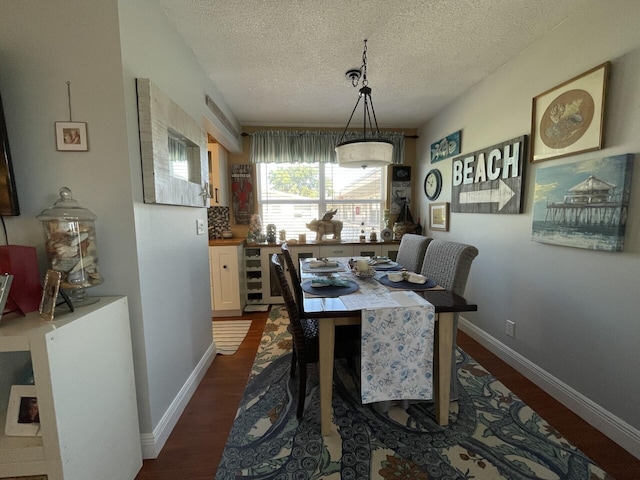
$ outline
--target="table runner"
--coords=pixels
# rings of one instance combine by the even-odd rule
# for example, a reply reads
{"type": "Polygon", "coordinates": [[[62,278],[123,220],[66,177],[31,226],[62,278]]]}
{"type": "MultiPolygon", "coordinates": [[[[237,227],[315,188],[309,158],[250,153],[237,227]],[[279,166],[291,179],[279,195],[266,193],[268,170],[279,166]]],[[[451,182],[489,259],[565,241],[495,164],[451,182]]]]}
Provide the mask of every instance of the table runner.
{"type": "Polygon", "coordinates": [[[363,404],[393,400],[428,400],[433,398],[433,358],[435,309],[431,304],[413,292],[403,292],[411,299],[415,301],[415,305],[396,308],[362,309],[362,313],[361,372],[361,391],[363,404]]]}

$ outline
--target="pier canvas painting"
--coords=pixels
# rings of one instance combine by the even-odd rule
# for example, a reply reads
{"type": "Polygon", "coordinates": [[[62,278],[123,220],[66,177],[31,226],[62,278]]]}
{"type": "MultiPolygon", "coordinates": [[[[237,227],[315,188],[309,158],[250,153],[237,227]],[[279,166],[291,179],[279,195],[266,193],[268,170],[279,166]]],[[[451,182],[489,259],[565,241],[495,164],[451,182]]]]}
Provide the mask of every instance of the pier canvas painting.
{"type": "Polygon", "coordinates": [[[623,250],[625,230],[629,202],[634,155],[626,154],[565,164],[537,169],[533,215],[532,239],[537,242],[595,250],[615,252],[623,250]]]}

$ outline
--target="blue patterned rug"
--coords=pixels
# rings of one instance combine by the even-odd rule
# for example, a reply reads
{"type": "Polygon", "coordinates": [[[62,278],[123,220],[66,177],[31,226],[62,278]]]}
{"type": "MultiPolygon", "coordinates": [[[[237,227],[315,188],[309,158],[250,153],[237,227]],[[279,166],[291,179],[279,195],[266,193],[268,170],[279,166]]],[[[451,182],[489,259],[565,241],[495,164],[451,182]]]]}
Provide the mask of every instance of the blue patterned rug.
{"type": "Polygon", "coordinates": [[[291,338],[286,331],[288,320],[285,308],[274,307],[269,316],[248,383],[218,469],[216,479],[250,478],[255,479],[466,479],[546,479],[613,480],[608,475],[463,351],[458,349],[459,400],[451,406],[449,426],[443,428],[435,423],[432,403],[410,405],[406,410],[394,406],[385,415],[360,403],[359,374],[340,361],[335,362],[333,409],[334,434],[325,438],[320,435],[318,378],[316,365],[309,367],[307,402],[302,421],[296,420],[296,401],[297,377],[289,378],[291,338]]]}

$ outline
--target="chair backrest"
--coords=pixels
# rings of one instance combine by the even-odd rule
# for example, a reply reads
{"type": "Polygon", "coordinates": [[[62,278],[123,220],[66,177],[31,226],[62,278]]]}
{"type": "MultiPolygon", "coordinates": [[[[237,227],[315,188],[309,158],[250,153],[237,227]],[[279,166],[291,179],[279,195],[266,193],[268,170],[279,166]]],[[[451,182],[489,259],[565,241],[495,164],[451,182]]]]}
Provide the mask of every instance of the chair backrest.
{"type": "Polygon", "coordinates": [[[299,310],[299,315],[302,310],[302,306],[303,292],[301,286],[300,278],[299,278],[296,267],[289,250],[286,242],[281,245],[281,250],[286,263],[294,293],[294,297],[299,310]]]}
{"type": "Polygon", "coordinates": [[[420,272],[422,274],[433,280],[439,285],[452,292],[459,295],[463,295],[465,290],[470,268],[473,260],[478,254],[478,249],[473,246],[455,242],[435,239],[429,243],[420,272]]]}
{"type": "Polygon", "coordinates": [[[404,234],[400,243],[396,260],[397,262],[409,271],[418,273],[422,265],[427,247],[432,240],[431,238],[415,234],[404,234]]]}
{"type": "Polygon", "coordinates": [[[305,358],[305,337],[299,314],[298,308],[295,301],[288,283],[286,275],[279,259],[278,254],[273,254],[271,261],[275,271],[277,281],[279,284],[283,299],[284,299],[290,322],[290,326],[289,330],[293,337],[294,347],[299,358],[305,358]]]}

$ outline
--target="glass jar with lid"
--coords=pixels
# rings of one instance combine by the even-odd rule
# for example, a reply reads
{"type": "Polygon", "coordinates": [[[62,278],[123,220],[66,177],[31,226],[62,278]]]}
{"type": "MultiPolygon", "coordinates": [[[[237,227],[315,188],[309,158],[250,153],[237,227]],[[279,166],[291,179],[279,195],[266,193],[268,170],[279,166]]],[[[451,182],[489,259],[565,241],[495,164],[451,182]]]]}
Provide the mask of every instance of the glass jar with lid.
{"type": "Polygon", "coordinates": [[[85,289],[103,283],[103,278],[98,271],[98,251],[96,238],[95,223],[96,215],[88,209],[82,207],[73,197],[71,190],[63,186],[59,191],[60,197],[51,208],[43,210],[37,218],[43,223],[46,243],[45,247],[49,269],[61,272],[62,276],[60,287],[68,292],[74,307],[94,303],[99,299],[88,296],[85,289]]]}

